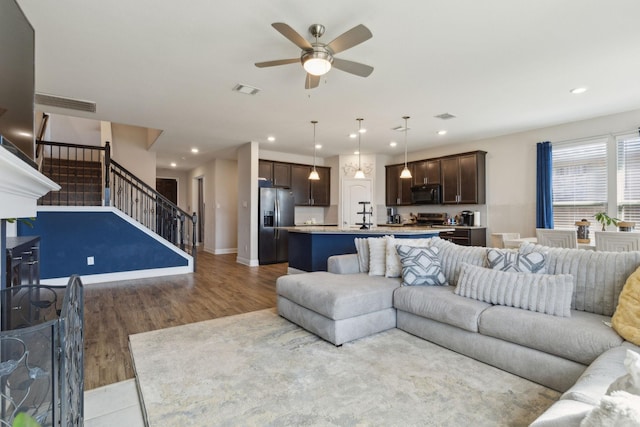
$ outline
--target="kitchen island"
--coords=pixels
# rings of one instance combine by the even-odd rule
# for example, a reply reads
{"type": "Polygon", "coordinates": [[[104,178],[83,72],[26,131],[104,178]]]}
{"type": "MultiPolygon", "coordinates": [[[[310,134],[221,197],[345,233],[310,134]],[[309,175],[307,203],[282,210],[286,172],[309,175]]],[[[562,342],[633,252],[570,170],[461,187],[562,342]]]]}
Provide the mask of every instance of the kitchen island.
{"type": "Polygon", "coordinates": [[[378,227],[363,230],[358,228],[342,228],[335,226],[298,226],[294,227],[284,227],[289,233],[289,272],[298,272],[327,271],[327,258],[333,255],[356,253],[354,238],[377,237],[389,235],[399,238],[430,238],[438,235],[442,231],[450,231],[454,229],[435,228],[431,227],[412,226],[398,227],[400,226],[378,227]]]}

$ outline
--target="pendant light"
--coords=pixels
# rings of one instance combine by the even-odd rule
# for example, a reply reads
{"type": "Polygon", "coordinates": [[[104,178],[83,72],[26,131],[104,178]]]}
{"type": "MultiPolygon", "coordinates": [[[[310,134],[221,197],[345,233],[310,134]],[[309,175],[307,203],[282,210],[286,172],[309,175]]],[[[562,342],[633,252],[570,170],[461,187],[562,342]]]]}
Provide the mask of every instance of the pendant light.
{"type": "Polygon", "coordinates": [[[356,172],[355,173],[354,178],[359,179],[364,179],[365,175],[361,168],[361,136],[362,132],[361,123],[363,119],[361,118],[357,118],[358,124],[358,168],[356,172]]]}
{"type": "Polygon", "coordinates": [[[314,128],[313,134],[314,154],[313,165],[313,169],[310,174],[308,178],[310,180],[320,180],[319,174],[318,173],[316,169],[316,127],[317,121],[314,120],[310,122],[313,124],[313,130],[314,128]]]}
{"type": "Polygon", "coordinates": [[[407,165],[407,136],[408,126],[407,122],[410,117],[408,116],[402,116],[405,121],[404,131],[405,133],[405,165],[400,175],[400,178],[404,179],[408,179],[412,178],[411,172],[410,171],[407,165]]]}

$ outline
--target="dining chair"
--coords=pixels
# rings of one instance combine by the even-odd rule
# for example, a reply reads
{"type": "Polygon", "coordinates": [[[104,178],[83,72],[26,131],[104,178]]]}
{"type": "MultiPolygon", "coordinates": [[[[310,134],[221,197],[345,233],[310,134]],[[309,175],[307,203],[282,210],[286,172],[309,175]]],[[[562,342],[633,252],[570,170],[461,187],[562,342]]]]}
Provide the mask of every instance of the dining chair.
{"type": "Polygon", "coordinates": [[[608,251],[612,252],[633,251],[640,251],[640,232],[630,232],[608,231],[595,231],[595,242],[597,251],[608,251]]]}
{"type": "Polygon", "coordinates": [[[505,242],[512,240],[519,239],[520,237],[520,233],[491,233],[491,241],[492,247],[497,248],[505,248],[505,242]]]}
{"type": "Polygon", "coordinates": [[[537,244],[550,247],[573,248],[578,248],[577,237],[577,231],[574,229],[536,229],[537,244]]]}

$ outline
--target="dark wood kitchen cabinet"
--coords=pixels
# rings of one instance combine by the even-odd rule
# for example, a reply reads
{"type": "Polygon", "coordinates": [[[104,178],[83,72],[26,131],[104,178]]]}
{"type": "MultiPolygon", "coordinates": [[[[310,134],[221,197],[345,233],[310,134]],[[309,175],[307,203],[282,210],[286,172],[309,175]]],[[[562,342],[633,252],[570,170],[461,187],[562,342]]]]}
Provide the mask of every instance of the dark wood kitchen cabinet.
{"type": "Polygon", "coordinates": [[[455,227],[454,231],[443,231],[439,233],[439,238],[464,246],[486,246],[486,228],[482,227],[455,227]]]}
{"type": "Polygon", "coordinates": [[[485,204],[485,160],[486,152],[482,151],[477,151],[453,156],[445,157],[440,159],[442,192],[442,196],[443,204],[485,204]]]}
{"type": "Polygon", "coordinates": [[[268,161],[270,160],[259,160],[259,177],[271,181],[274,187],[291,187],[292,177],[291,164],[287,163],[268,161]]]}
{"type": "Polygon", "coordinates": [[[441,178],[440,159],[434,160],[424,160],[415,162],[411,164],[413,183],[413,185],[430,184],[440,183],[441,178]]]}
{"type": "Polygon", "coordinates": [[[321,180],[313,181],[308,179],[310,173],[313,168],[312,166],[304,165],[291,164],[291,189],[293,193],[296,206],[329,206],[330,202],[330,167],[315,166],[321,180]]]}
{"type": "Polygon", "coordinates": [[[399,177],[404,168],[404,164],[400,164],[398,165],[388,165],[385,170],[386,176],[386,206],[412,205],[411,192],[412,179],[403,179],[399,177]]]}

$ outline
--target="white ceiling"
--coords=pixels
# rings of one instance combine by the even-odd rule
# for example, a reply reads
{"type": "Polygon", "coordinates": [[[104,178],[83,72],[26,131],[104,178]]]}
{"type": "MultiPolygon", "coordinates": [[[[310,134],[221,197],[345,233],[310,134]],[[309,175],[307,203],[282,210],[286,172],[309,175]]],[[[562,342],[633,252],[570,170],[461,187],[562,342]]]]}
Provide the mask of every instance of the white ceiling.
{"type": "Polygon", "coordinates": [[[423,150],[430,146],[468,141],[640,108],[640,0],[406,0],[402,1],[362,0],[325,0],[321,1],[267,0],[217,1],[117,0],[101,1],[73,0],[17,0],[36,31],[36,91],[97,102],[97,112],[67,114],[164,130],[154,146],[160,168],[176,160],[180,169],[191,168],[214,157],[232,157],[236,148],[249,141],[258,141],[263,149],[306,155],[313,153],[311,120],[318,120],[317,137],[323,157],[352,153],[358,143],[346,136],[357,128],[356,117],[364,117],[363,153],[402,154],[404,135],[390,129],[403,124],[402,115],[410,115],[409,151],[423,150]],[[269,25],[274,22],[285,22],[309,40],[308,26],[317,22],[326,26],[325,43],[358,24],[365,24],[373,34],[373,38],[336,56],[374,66],[375,71],[366,79],[333,69],[316,89],[304,90],[304,71],[299,64],[259,69],[254,62],[297,57],[301,51],[269,25]],[[262,89],[256,96],[242,95],[231,90],[238,82],[262,89]],[[582,85],[590,89],[582,95],[571,95],[568,90],[582,85]],[[445,122],[433,117],[446,111],[456,117],[445,122]],[[388,146],[391,139],[400,142],[394,150],[388,146]],[[191,146],[201,149],[197,156],[190,153],[191,146]],[[449,130],[445,137],[435,134],[441,129],[449,130]],[[269,135],[277,137],[275,143],[266,142],[269,135]]]}

